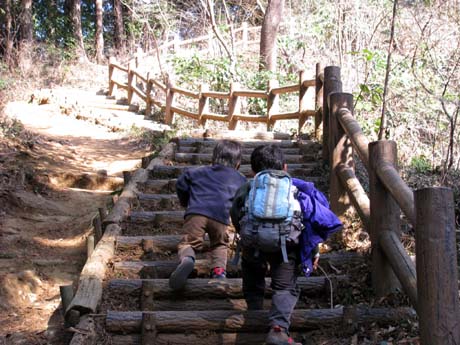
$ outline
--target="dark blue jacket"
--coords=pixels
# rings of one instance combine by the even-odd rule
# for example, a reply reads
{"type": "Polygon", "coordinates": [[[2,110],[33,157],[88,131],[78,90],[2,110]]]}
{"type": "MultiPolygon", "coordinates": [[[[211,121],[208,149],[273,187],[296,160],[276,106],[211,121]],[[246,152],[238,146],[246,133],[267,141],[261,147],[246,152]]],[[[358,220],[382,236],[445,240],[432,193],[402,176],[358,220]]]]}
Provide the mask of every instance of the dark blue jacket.
{"type": "Polygon", "coordinates": [[[297,198],[301,206],[303,220],[302,222],[305,227],[302,233],[299,241],[300,247],[300,253],[302,268],[307,277],[313,271],[312,258],[312,253],[319,243],[323,242],[333,233],[342,229],[342,224],[335,214],[329,208],[329,204],[325,196],[315,188],[313,183],[304,181],[293,177],[293,183],[297,188],[299,192],[297,198]]]}
{"type": "Polygon", "coordinates": [[[236,191],[242,184],[246,182],[246,178],[236,170],[232,168],[220,165],[215,165],[189,169],[184,172],[178,179],[176,183],[176,190],[181,205],[187,208],[184,215],[195,214],[202,215],[227,225],[229,224],[229,211],[236,191]]]}

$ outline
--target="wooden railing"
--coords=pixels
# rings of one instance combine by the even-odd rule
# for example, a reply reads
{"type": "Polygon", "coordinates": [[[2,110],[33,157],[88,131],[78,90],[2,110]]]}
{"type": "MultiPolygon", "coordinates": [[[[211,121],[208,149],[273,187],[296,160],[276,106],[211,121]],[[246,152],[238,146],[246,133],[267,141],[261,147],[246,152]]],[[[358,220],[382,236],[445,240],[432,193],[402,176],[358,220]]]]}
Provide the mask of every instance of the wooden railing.
{"type": "Polygon", "coordinates": [[[199,86],[200,91],[191,91],[176,85],[173,80],[168,80],[166,84],[147,75],[143,75],[132,65],[122,66],[111,58],[109,65],[109,96],[114,93],[116,87],[127,91],[127,102],[131,103],[135,94],[145,102],[147,116],[151,114],[153,105],[165,110],[165,124],[173,124],[175,114],[185,116],[197,120],[201,126],[205,126],[208,119],[228,122],[228,129],[235,129],[239,121],[260,122],[266,123],[268,129],[272,129],[277,120],[298,119],[299,132],[309,116],[315,116],[315,129],[319,128],[322,119],[319,110],[322,88],[322,77],[319,72],[321,68],[317,66],[317,73],[314,79],[307,79],[304,71],[299,72],[299,83],[280,87],[277,80],[270,80],[266,90],[251,90],[243,89],[237,82],[230,84],[228,92],[212,91],[206,83],[199,86]],[[242,103],[242,98],[258,98],[266,100],[266,114],[251,114],[243,112],[242,103]],[[298,98],[298,107],[295,111],[281,112],[279,108],[279,97],[284,94],[295,94],[298,98]],[[215,113],[211,112],[209,104],[211,99],[222,99],[226,101],[227,114],[215,113]],[[178,96],[187,97],[189,103],[193,102],[195,110],[186,109],[176,101],[178,96]],[[315,100],[308,98],[307,89],[315,87],[315,100]],[[115,77],[115,72],[127,74],[127,82],[122,82],[119,77],[115,77]],[[309,103],[314,104],[311,109],[306,108],[309,103]]]}
{"type": "MultiPolygon", "coordinates": [[[[307,79],[305,71],[299,72],[299,83],[280,87],[278,81],[274,80],[269,81],[266,90],[250,90],[244,89],[237,83],[231,83],[228,87],[229,92],[210,91],[210,86],[205,84],[199,85],[199,91],[191,91],[177,86],[172,79],[165,82],[151,77],[149,73],[143,75],[141,71],[141,61],[147,54],[138,51],[135,57],[124,64],[118,62],[112,57],[109,62],[109,95],[113,95],[117,88],[127,90],[127,98],[129,105],[133,100],[134,94],[145,102],[147,116],[152,113],[152,107],[156,106],[165,111],[165,124],[173,124],[175,114],[198,120],[200,125],[206,126],[207,120],[212,120],[228,122],[228,129],[235,129],[239,121],[258,122],[266,123],[268,130],[272,129],[277,120],[298,119],[298,128],[299,132],[309,116],[315,116],[315,134],[319,134],[319,129],[322,119],[321,113],[322,97],[322,77],[320,64],[316,65],[316,74],[314,79],[307,79]],[[258,98],[266,101],[266,112],[262,114],[248,113],[242,106],[244,98],[258,98]],[[295,110],[281,112],[280,107],[280,96],[294,94],[298,97],[298,106],[295,110]],[[210,111],[210,102],[214,99],[224,100],[226,113],[218,113],[210,111]],[[187,109],[177,101],[178,97],[184,97],[188,99],[187,105],[193,104],[191,111],[189,105],[187,109]],[[307,92],[311,87],[315,87],[314,98],[307,92]]],[[[203,45],[207,47],[212,46],[213,34],[184,41],[175,40],[161,45],[156,52],[166,53],[171,47],[176,51],[192,45],[203,45]]],[[[234,30],[236,46],[242,45],[246,46],[252,42],[257,42],[255,34],[260,31],[260,27],[249,28],[244,23],[241,28],[234,30]]]]}
{"type": "Polygon", "coordinates": [[[334,66],[329,66],[324,69],[323,128],[323,147],[324,159],[329,162],[331,168],[330,187],[331,208],[339,215],[343,217],[350,207],[354,206],[370,236],[372,244],[372,283],[377,296],[383,296],[402,287],[419,315],[421,341],[422,345],[460,344],[460,328],[458,321],[460,316],[455,225],[454,203],[452,190],[445,188],[427,188],[413,192],[401,178],[397,169],[397,147],[394,141],[384,140],[369,142],[353,115],[353,95],[342,92],[340,69],[334,66]],[[400,241],[401,210],[409,224],[415,228],[416,248],[416,266],[409,256],[400,241]],[[354,173],[353,149],[369,173],[369,198],[354,173]]]}

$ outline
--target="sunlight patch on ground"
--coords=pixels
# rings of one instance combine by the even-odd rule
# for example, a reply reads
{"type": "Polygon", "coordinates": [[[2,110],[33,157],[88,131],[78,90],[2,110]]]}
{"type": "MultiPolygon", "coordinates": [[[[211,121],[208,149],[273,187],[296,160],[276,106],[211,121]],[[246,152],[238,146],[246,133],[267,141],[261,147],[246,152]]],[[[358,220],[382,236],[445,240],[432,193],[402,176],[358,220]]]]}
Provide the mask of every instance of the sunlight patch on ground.
{"type": "Polygon", "coordinates": [[[89,229],[83,233],[73,237],[63,239],[65,238],[52,239],[36,236],[32,238],[34,242],[43,246],[54,248],[73,248],[81,246],[86,239],[86,238],[90,233],[92,229],[89,229]]]}

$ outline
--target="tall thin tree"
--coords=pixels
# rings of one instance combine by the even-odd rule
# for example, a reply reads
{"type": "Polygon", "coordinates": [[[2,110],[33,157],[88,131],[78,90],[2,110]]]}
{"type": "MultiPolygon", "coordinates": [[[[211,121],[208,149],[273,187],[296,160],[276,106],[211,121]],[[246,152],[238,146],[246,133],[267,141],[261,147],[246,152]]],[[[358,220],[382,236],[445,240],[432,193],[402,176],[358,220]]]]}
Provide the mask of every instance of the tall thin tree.
{"type": "Polygon", "coordinates": [[[4,59],[6,64],[11,68],[12,66],[12,54],[13,48],[12,25],[11,2],[11,0],[5,0],[5,48],[4,59]]]}
{"type": "Polygon", "coordinates": [[[21,42],[26,43],[31,43],[33,39],[33,33],[32,10],[32,0],[22,0],[21,3],[21,15],[20,19],[21,29],[21,42]]]}
{"type": "Polygon", "coordinates": [[[115,24],[114,31],[114,35],[115,47],[117,51],[118,52],[119,52],[124,49],[125,43],[123,20],[123,18],[122,5],[121,0],[113,0],[113,4],[114,24],[115,24]]]}
{"type": "Polygon", "coordinates": [[[260,47],[260,56],[259,69],[262,70],[276,71],[277,61],[277,49],[276,40],[280,22],[283,14],[284,4],[284,0],[269,0],[266,10],[261,30],[260,47]]]}
{"type": "Polygon", "coordinates": [[[102,63],[103,59],[104,42],[103,33],[103,0],[97,0],[95,1],[96,9],[96,57],[97,63],[102,63]]]}
{"type": "Polygon", "coordinates": [[[72,23],[73,37],[74,35],[75,52],[80,61],[87,61],[86,53],[85,51],[82,31],[81,18],[81,0],[71,0],[70,5],[71,5],[70,12],[71,19],[72,23]]]}

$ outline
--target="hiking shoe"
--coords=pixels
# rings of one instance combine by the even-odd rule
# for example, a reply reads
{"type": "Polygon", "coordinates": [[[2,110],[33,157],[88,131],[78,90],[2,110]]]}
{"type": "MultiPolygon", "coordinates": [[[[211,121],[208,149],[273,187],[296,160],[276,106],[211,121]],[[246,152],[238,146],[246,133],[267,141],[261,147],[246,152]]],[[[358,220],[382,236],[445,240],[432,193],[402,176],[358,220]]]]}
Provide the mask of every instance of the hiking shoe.
{"type": "Polygon", "coordinates": [[[293,340],[289,335],[286,329],[280,326],[272,326],[266,338],[265,344],[268,345],[303,345],[300,343],[298,343],[293,340]]]}
{"type": "Polygon", "coordinates": [[[188,277],[193,270],[194,266],[194,259],[191,257],[184,257],[169,278],[169,285],[171,289],[176,290],[183,288],[185,284],[188,277]]]}
{"type": "Polygon", "coordinates": [[[211,271],[211,278],[216,279],[225,279],[226,277],[226,271],[224,268],[220,267],[214,267],[211,271]]]}

